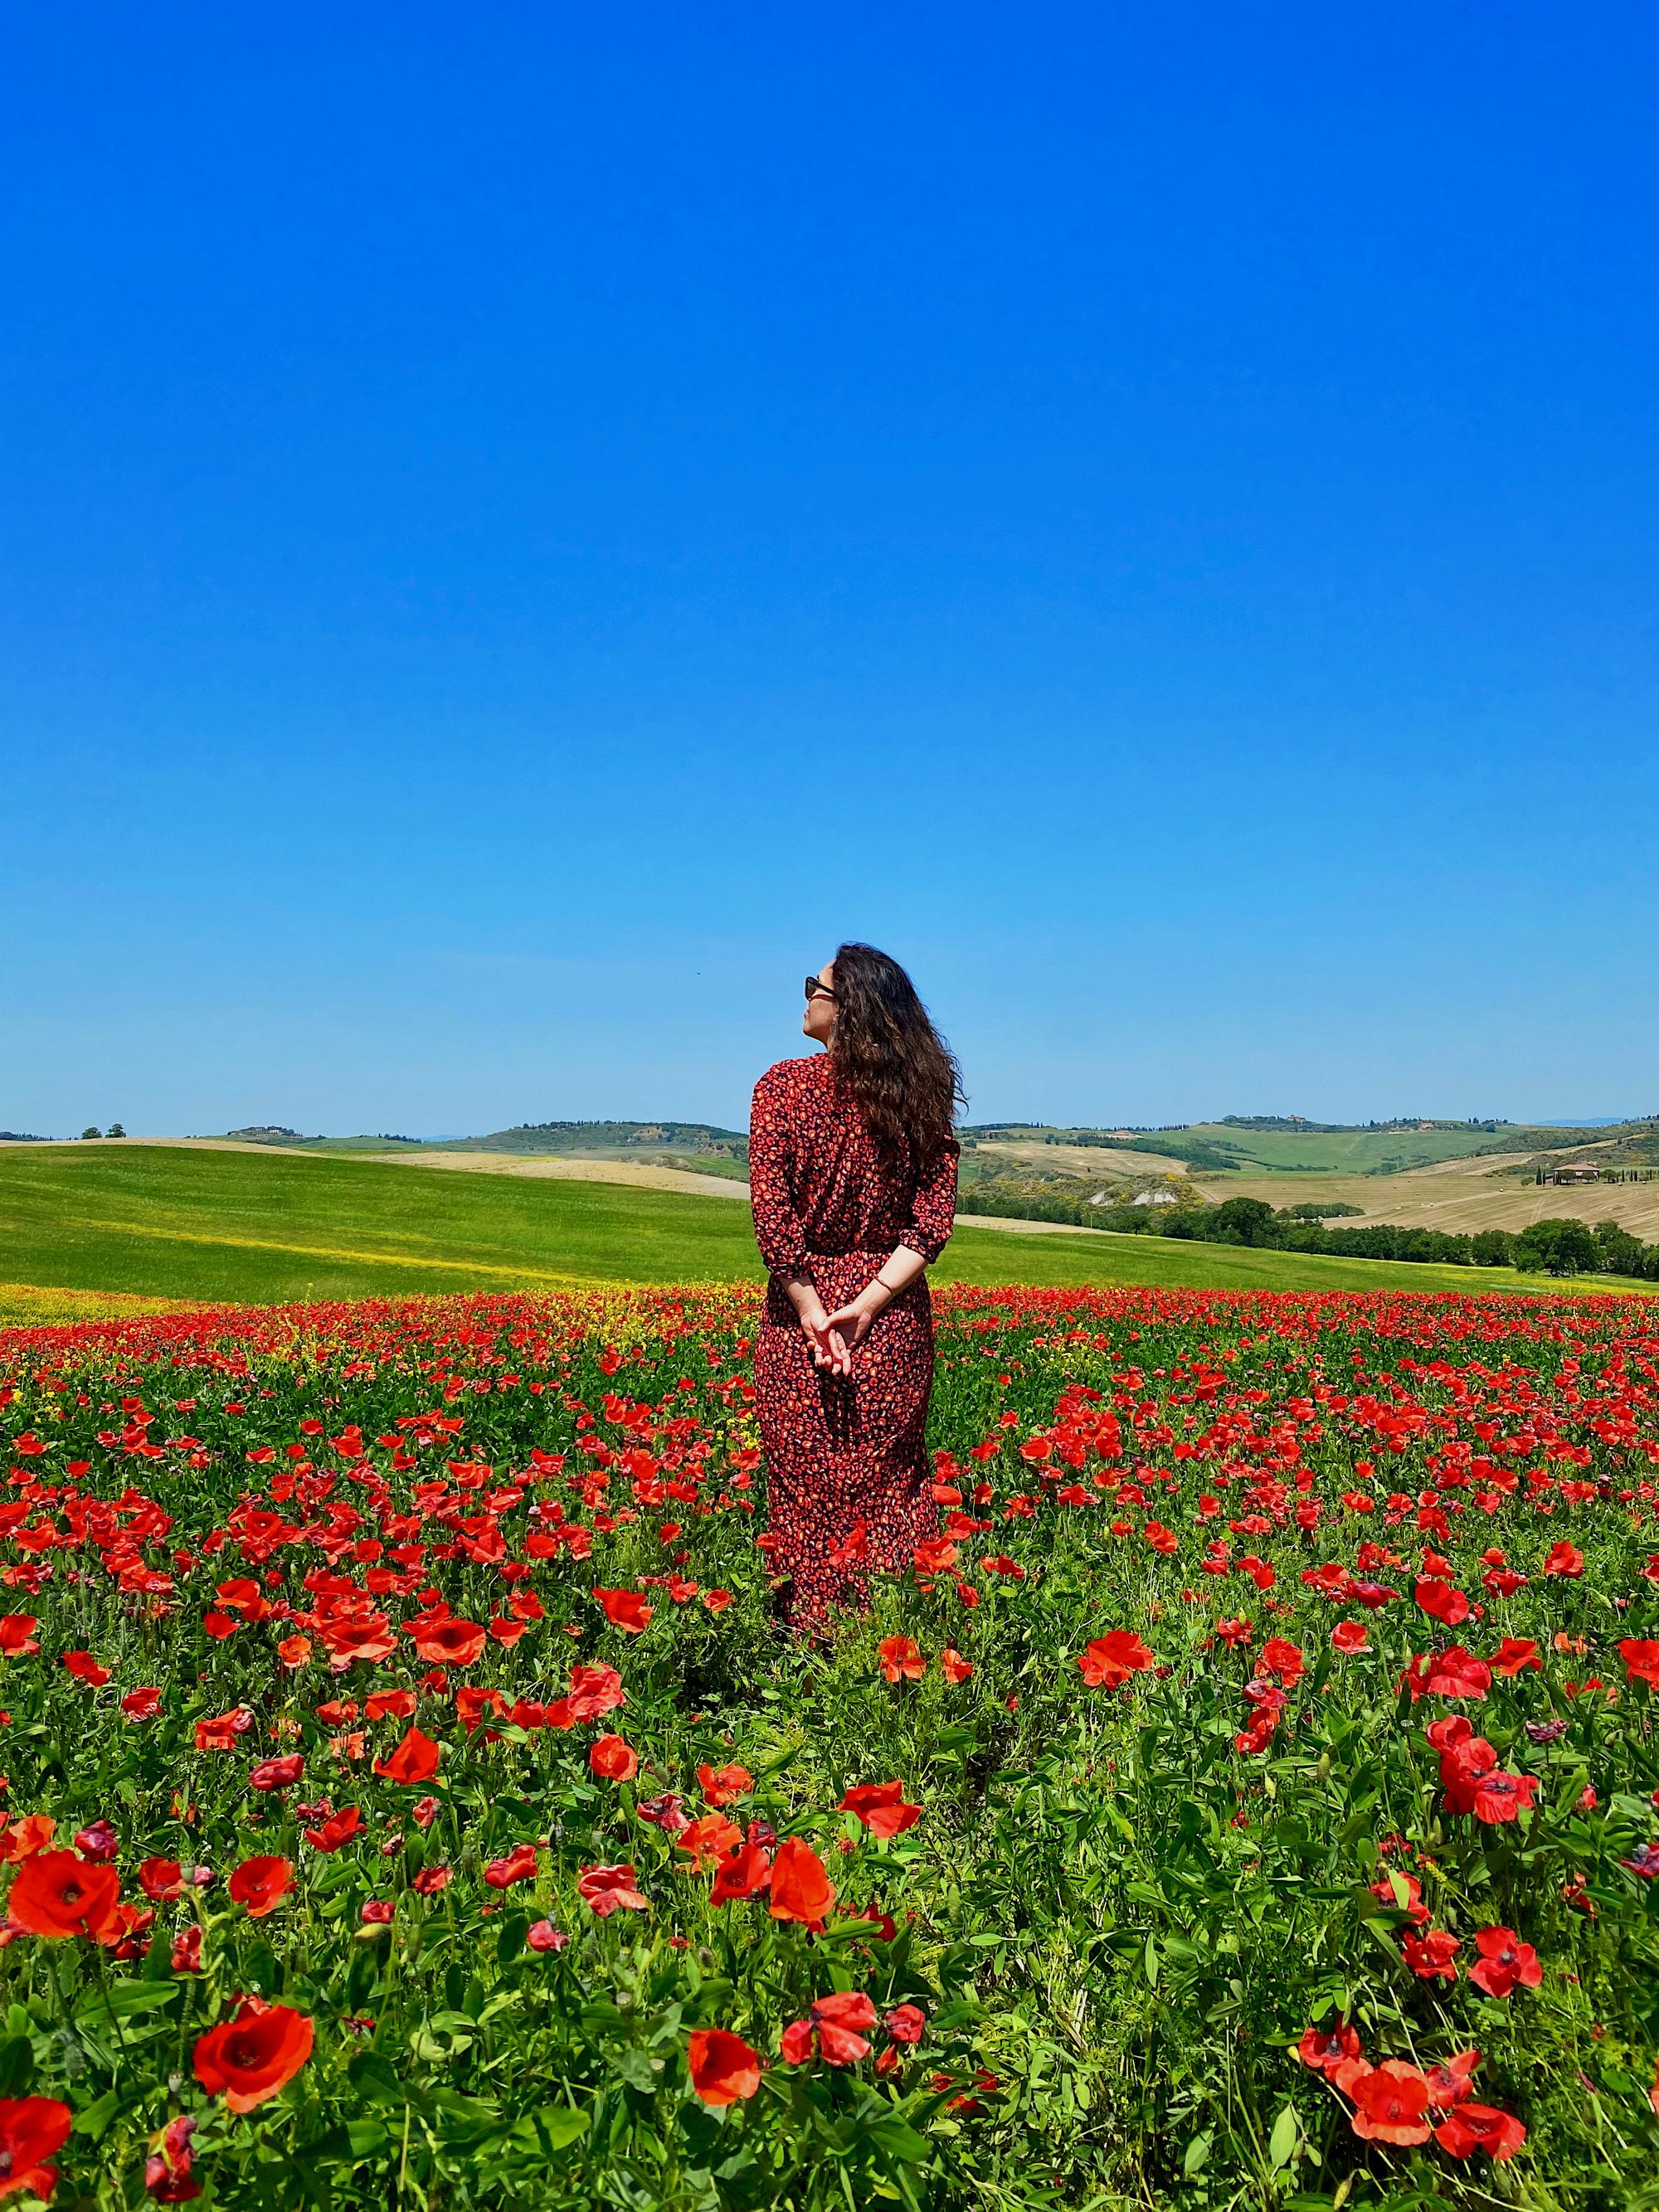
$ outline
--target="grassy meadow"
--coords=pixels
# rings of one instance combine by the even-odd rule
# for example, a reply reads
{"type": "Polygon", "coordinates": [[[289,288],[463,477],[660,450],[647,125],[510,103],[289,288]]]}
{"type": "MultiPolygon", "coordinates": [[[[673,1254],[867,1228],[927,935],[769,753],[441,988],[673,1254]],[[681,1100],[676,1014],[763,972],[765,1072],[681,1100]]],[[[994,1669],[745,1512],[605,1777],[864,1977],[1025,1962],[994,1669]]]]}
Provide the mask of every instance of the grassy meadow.
{"type": "MultiPolygon", "coordinates": [[[[0,1151],[0,1282],[22,1291],[100,1291],[150,1299],[249,1303],[461,1291],[550,1290],[584,1282],[662,1283],[760,1279],[746,1209],[731,1201],[607,1184],[446,1175],[368,1160],[135,1146],[104,1151],[88,1146],[0,1151]]],[[[1182,1288],[1515,1291],[1545,1287],[1510,1271],[1412,1266],[1086,1232],[1042,1236],[961,1228],[935,1272],[940,1280],[1053,1286],[1121,1285],[1182,1288]]],[[[1603,1277],[1595,1288],[1634,1288],[1603,1277]]]]}

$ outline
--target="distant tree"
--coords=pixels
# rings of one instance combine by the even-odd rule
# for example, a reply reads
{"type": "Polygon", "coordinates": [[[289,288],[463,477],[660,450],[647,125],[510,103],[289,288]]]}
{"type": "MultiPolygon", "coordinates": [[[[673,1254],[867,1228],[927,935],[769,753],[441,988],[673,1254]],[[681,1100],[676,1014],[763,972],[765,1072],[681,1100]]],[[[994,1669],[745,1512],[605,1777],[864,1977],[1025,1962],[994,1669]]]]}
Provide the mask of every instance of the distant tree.
{"type": "Polygon", "coordinates": [[[1600,1265],[1604,1272],[1634,1277],[1641,1275],[1649,1251],[1642,1241],[1615,1221],[1609,1219],[1596,1223],[1593,1233],[1601,1255],[1600,1265]]]}
{"type": "Polygon", "coordinates": [[[1509,1266],[1514,1264],[1514,1238],[1507,1232],[1498,1229],[1490,1229],[1478,1232],[1473,1239],[1472,1256],[1474,1265],[1484,1267],[1509,1266]]]}
{"type": "Polygon", "coordinates": [[[1216,1208],[1211,1221],[1210,1234],[1218,1241],[1252,1246],[1268,1245],[1277,1242],[1274,1209],[1264,1200],[1242,1197],[1225,1200],[1216,1208]]]}
{"type": "Polygon", "coordinates": [[[100,1131],[96,1126],[88,1126],[81,1132],[82,1139],[98,1139],[102,1135],[100,1131]]]}
{"type": "Polygon", "coordinates": [[[1601,1249],[1589,1226],[1581,1220],[1555,1218],[1532,1224],[1515,1238],[1516,1265],[1559,1276],[1599,1270],[1602,1264],[1601,1249]]]}
{"type": "Polygon", "coordinates": [[[124,1138],[126,1134],[124,1126],[118,1121],[111,1125],[106,1133],[108,1137],[116,1139],[124,1138]]]}

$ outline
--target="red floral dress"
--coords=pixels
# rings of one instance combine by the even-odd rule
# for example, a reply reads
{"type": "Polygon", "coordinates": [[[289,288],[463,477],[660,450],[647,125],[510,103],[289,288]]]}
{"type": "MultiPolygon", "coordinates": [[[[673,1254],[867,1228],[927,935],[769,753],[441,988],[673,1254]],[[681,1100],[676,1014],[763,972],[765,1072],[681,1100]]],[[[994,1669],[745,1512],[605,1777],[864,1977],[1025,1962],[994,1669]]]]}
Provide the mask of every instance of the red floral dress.
{"type": "Polygon", "coordinates": [[[921,1277],[881,1310],[854,1355],[851,1376],[839,1378],[816,1366],[784,1286],[790,1273],[809,1276],[829,1312],[860,1292],[901,1243],[933,1262],[950,1237],[954,1218],[958,1147],[951,1142],[921,1179],[893,1179],[882,1172],[857,1109],[836,1096],[829,1054],[777,1063],[754,1090],[750,1140],[750,1183],[757,1239],[771,1275],[753,1359],[757,1413],[766,1464],[769,1547],[775,1570],[787,1582],[787,1612],[797,1626],[817,1626],[835,1602],[866,1603],[869,1575],[908,1565],[915,1546],[938,1532],[924,1438],[933,1364],[932,1307],[926,1277],[921,1277]]]}

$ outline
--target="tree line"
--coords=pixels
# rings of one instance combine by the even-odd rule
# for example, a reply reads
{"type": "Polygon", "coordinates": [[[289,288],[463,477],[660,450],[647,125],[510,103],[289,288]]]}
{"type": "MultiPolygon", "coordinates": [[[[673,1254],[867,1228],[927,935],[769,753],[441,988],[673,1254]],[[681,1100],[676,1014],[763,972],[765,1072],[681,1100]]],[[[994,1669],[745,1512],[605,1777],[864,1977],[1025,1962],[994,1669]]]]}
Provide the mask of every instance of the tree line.
{"type": "Polygon", "coordinates": [[[1040,1219],[1136,1234],[1339,1256],[1479,1267],[1505,1267],[1559,1276],[1594,1273],[1659,1280],[1659,1243],[1648,1243],[1610,1219],[1592,1225],[1576,1218],[1547,1218],[1516,1232],[1493,1228],[1469,1234],[1395,1224],[1331,1227],[1301,1207],[1276,1210],[1265,1200],[1238,1196],[1212,1205],[1091,1205],[1087,1200],[1060,1196],[1019,1197],[971,1188],[964,1192],[965,1210],[999,1217],[1040,1219]]]}

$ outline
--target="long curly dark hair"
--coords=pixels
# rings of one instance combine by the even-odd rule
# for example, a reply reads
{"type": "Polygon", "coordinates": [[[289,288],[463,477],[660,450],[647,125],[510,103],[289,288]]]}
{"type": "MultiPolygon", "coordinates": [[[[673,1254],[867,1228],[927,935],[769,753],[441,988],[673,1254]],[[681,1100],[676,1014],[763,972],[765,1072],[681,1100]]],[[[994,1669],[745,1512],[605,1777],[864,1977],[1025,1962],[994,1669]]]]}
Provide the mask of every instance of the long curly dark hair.
{"type": "Polygon", "coordinates": [[[964,1098],[958,1063],[935,1028],[907,972],[896,960],[866,943],[841,944],[832,963],[836,1018],[830,1053],[836,1086],[854,1104],[865,1124],[881,1169],[891,1176],[920,1176],[929,1170],[951,1137],[955,1106],[964,1098]]]}

